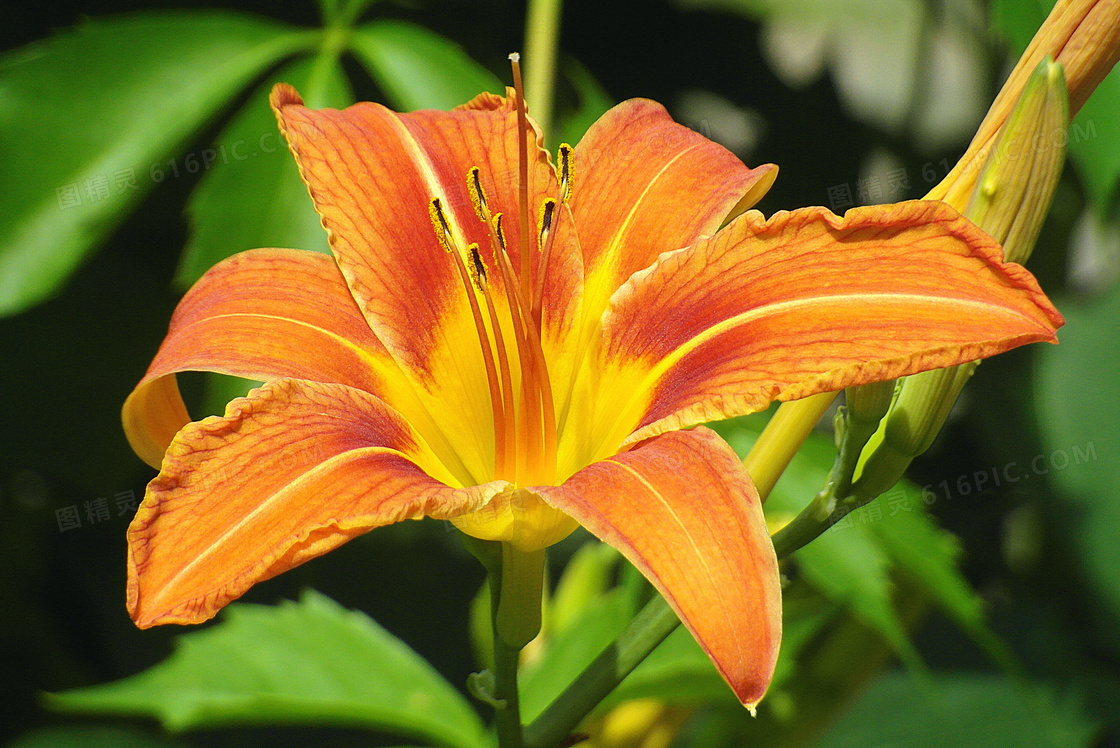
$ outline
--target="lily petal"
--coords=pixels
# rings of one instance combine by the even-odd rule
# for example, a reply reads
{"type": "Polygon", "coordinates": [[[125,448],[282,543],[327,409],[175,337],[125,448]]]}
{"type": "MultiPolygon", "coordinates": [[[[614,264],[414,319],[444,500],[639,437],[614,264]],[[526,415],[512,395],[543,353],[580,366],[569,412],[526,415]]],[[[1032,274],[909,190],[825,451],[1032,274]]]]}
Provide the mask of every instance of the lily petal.
{"type": "MultiPolygon", "coordinates": [[[[509,99],[486,94],[453,112],[422,111],[401,115],[376,104],[360,103],[343,110],[309,110],[291,87],[280,84],[273,90],[272,103],[350,288],[375,333],[399,364],[448,441],[456,443],[470,478],[480,482],[492,473],[494,458],[493,418],[484,362],[466,292],[455,265],[431,228],[430,203],[439,198],[455,241],[463,248],[476,243],[493,279],[499,278],[489,231],[476,214],[467,187],[468,173],[477,166],[490,213],[504,213],[503,230],[515,269],[520,263],[517,114],[509,99]]],[[[574,241],[558,236],[553,251],[561,271],[549,276],[568,290],[550,293],[551,320],[569,319],[579,279],[571,273],[574,241]]],[[[559,186],[546,153],[538,147],[529,172],[530,220],[536,222],[542,199],[558,196],[559,186]]],[[[507,303],[498,283],[490,284],[498,302],[507,303]]],[[[502,330],[507,341],[513,340],[513,330],[502,330]]],[[[530,227],[533,250],[537,229],[530,227]]],[[[534,127],[530,142],[540,142],[534,127]]],[[[397,407],[395,395],[386,399],[397,407]]]]}
{"type": "Polygon", "coordinates": [[[177,434],[128,531],[129,546],[127,604],[134,621],[142,628],[164,623],[197,623],[205,620],[256,583],[314,558],[373,528],[404,520],[425,517],[447,518],[478,509],[509,484],[500,482],[467,488],[452,488],[442,481],[451,479],[435,456],[401,416],[369,393],[348,386],[289,379],[272,382],[231,403],[224,417],[212,417],[187,426],[177,434]]]}
{"type": "Polygon", "coordinates": [[[382,388],[373,363],[387,360],[387,354],[362,317],[333,259],[324,255],[300,250],[260,249],[238,254],[217,264],[190,289],[175,310],[168,334],[148,370],[124,404],[122,417],[126,434],[137,455],[157,469],[172,438],[190,420],[173,375],[176,371],[203,370],[260,380],[288,377],[344,384],[378,394],[382,388]]]}
{"type": "Polygon", "coordinates": [[[574,186],[571,203],[582,247],[585,271],[585,302],[588,319],[596,323],[611,295],[635,272],[651,265],[662,252],[683,248],[715,232],[733,210],[748,210],[764,195],[776,177],[777,167],[769,164],[750,170],[732,152],[675,122],[661,104],[647,99],[631,99],[612,108],[589,129],[574,150],[574,186]]]}
{"type": "Polygon", "coordinates": [[[701,645],[742,702],[751,709],[763,697],[775,667],[781,634],[781,596],[777,562],[754,487],[733,450],[713,432],[703,426],[692,431],[664,434],[637,445],[634,449],[584,468],[560,486],[530,488],[624,554],[657,587],[701,645]]]}
{"type": "Polygon", "coordinates": [[[597,395],[601,418],[617,418],[600,449],[609,451],[666,430],[757,411],[775,399],[786,400],[987,357],[1028,342],[1052,341],[1063,319],[1022,266],[1002,262],[999,246],[949,206],[931,200],[850,210],[842,220],[821,207],[777,214],[769,220],[752,210],[710,240],[661,258],[653,267],[634,276],[615,296],[603,322],[602,378],[597,395]]]}

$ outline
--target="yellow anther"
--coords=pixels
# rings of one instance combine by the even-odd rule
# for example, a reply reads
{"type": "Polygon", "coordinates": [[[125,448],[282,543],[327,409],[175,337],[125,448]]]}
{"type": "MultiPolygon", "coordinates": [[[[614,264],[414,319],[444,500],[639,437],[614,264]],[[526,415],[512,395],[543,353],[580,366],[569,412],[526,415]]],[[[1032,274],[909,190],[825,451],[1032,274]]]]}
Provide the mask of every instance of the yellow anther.
{"type": "Polygon", "coordinates": [[[451,233],[449,225],[443,211],[440,198],[432,198],[429,205],[429,214],[432,225],[438,240],[442,247],[448,252],[453,252],[451,233]]]}
{"type": "Polygon", "coordinates": [[[479,251],[479,247],[477,243],[472,243],[468,248],[468,253],[471,261],[469,267],[470,273],[472,280],[479,291],[483,291],[487,283],[487,273],[479,251]]]}
{"type": "Polygon", "coordinates": [[[485,223],[490,219],[490,215],[486,198],[480,179],[480,171],[479,167],[475,166],[469,170],[467,178],[467,188],[471,201],[476,213],[481,221],[485,223]]]}
{"type": "Polygon", "coordinates": [[[543,202],[541,210],[540,225],[538,240],[538,250],[544,250],[549,233],[551,229],[556,205],[556,201],[549,197],[543,202]]]}
{"type": "Polygon", "coordinates": [[[557,161],[559,174],[560,194],[560,202],[564,203],[568,201],[572,190],[574,165],[571,158],[573,150],[572,146],[567,143],[562,143],[559,147],[557,161]]]}
{"type": "Polygon", "coordinates": [[[499,246],[500,251],[504,253],[507,249],[507,245],[502,226],[504,217],[502,213],[496,213],[491,219],[499,246]]]}

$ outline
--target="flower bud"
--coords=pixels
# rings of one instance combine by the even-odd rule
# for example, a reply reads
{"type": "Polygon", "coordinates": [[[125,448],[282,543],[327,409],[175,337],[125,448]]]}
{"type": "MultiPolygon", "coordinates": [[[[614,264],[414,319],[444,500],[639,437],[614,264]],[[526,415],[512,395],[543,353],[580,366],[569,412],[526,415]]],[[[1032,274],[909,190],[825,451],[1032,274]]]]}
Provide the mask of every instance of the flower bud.
{"type": "Polygon", "coordinates": [[[1026,85],[1018,103],[994,143],[964,213],[969,218],[1003,246],[1005,260],[1023,265],[1032,251],[1058,181],[1065,158],[1069,112],[1065,80],[1061,65],[1047,57],[1038,66],[1026,85]]]}

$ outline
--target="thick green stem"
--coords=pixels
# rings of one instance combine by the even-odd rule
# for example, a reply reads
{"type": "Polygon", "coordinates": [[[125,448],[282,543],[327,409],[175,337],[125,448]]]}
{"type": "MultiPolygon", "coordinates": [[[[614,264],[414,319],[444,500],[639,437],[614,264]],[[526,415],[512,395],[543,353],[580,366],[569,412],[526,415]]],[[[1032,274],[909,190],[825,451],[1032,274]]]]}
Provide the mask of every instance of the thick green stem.
{"type": "Polygon", "coordinates": [[[494,649],[494,676],[493,703],[495,707],[495,725],[500,748],[521,748],[525,745],[520,715],[518,685],[518,669],[520,649],[507,645],[498,636],[495,628],[494,649]]]}
{"type": "Polygon", "coordinates": [[[558,45],[562,0],[530,0],[526,22],[525,39],[525,77],[526,99],[531,103],[533,116],[546,135],[551,132],[551,124],[558,52],[558,45]]]}
{"type": "Polygon", "coordinates": [[[541,605],[544,576],[545,550],[523,552],[506,543],[501,543],[499,563],[493,553],[483,561],[487,566],[490,575],[492,622],[494,649],[494,683],[492,703],[495,709],[495,724],[500,748],[523,748],[524,740],[519,707],[518,676],[519,657],[521,649],[539,634],[541,623],[541,605]]]}

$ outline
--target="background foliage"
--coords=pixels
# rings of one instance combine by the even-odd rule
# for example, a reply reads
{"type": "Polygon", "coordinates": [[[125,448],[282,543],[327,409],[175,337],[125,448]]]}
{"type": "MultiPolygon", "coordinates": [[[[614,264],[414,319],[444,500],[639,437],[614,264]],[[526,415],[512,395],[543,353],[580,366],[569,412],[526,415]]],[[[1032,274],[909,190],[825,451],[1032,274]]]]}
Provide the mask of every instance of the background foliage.
{"type": "MultiPolygon", "coordinates": [[[[124,529],[151,472],[132,455],[119,428],[118,408],[158,346],[178,294],[216,260],[238,250],[275,244],[325,250],[322,234],[263,103],[273,80],[293,82],[313,106],[372,98],[400,108],[448,106],[508,80],[504,55],[521,47],[524,8],[501,0],[384,1],[366,11],[345,53],[312,5],[95,2],[36,5],[31,18],[0,17],[5,55],[0,61],[0,387],[0,676],[19,689],[0,704],[0,739],[19,746],[201,746],[370,745],[412,740],[471,746],[488,711],[457,692],[486,655],[468,634],[482,571],[441,523],[423,522],[383,529],[252,590],[219,624],[188,634],[163,666],[181,629],[135,630],[124,611],[124,529]],[[416,721],[416,701],[391,702],[407,683],[441,719],[416,721]]],[[[1120,435],[1113,340],[1120,334],[1120,246],[1115,203],[1120,160],[1120,79],[1113,75],[1071,128],[1071,159],[1031,266],[1068,318],[1059,346],[1018,350],[982,365],[945,433],[904,484],[800,552],[786,569],[786,641],[772,693],[755,721],[746,717],[687,636],[672,636],[588,723],[605,747],[614,723],[670,726],[679,745],[1120,745],[1114,705],[1120,697],[1120,435]]],[[[679,120],[724,143],[749,163],[776,162],[783,169],[763,211],[819,204],[834,208],[919,197],[952,165],[997,87],[1000,75],[1048,10],[1044,1],[698,0],[597,3],[573,0],[564,10],[557,138],[571,141],[613,101],[641,95],[665,102],[679,120]]],[[[528,718],[622,627],[650,590],[611,553],[578,534],[557,549],[546,639],[524,674],[528,718]]],[[[773,520],[798,509],[819,487],[832,455],[824,435],[808,444],[766,507],[773,520]]],[[[184,384],[198,411],[213,410],[238,383],[197,377],[184,384]]],[[[720,427],[740,453],[748,447],[764,416],[720,427]]]]}

